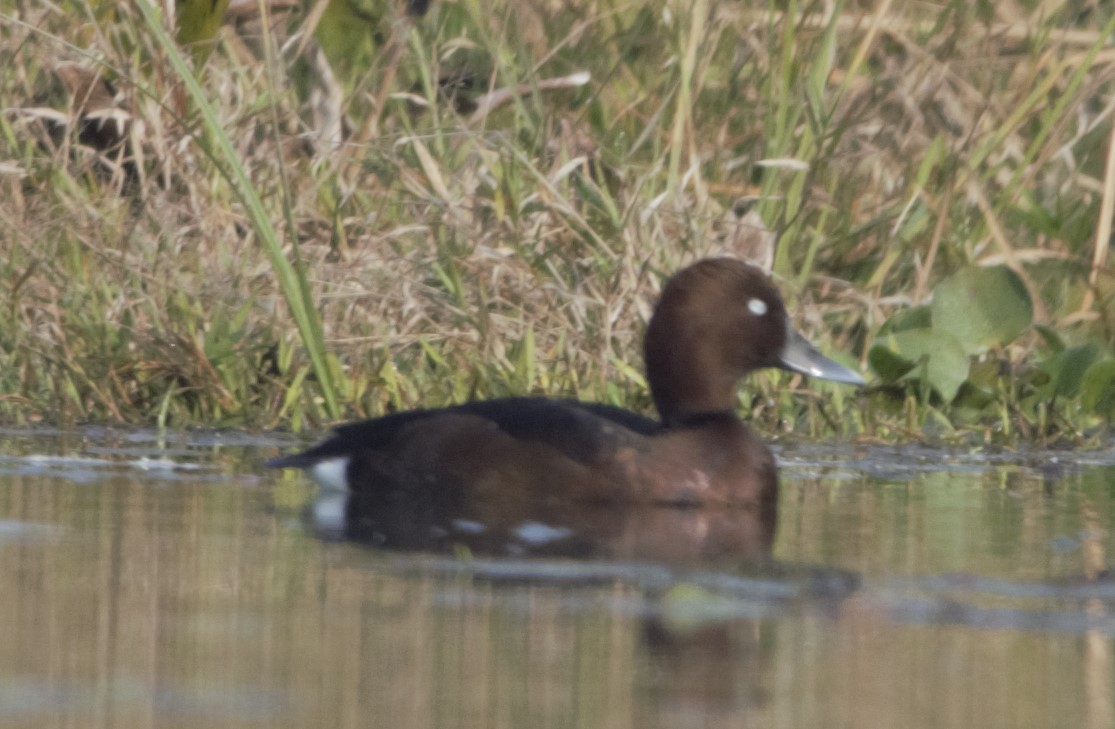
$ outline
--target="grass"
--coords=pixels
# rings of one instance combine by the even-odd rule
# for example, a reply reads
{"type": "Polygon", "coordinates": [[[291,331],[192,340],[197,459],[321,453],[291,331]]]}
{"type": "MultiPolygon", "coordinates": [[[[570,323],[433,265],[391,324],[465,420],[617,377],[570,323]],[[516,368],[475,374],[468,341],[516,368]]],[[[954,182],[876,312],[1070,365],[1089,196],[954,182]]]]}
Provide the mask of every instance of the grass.
{"type": "Polygon", "coordinates": [[[701,255],[741,252],[757,220],[780,235],[773,266],[799,325],[827,352],[864,362],[889,317],[930,300],[935,285],[969,266],[1006,265],[1018,274],[1034,302],[1037,328],[977,356],[987,400],[942,402],[921,384],[890,383],[860,394],[774,372],[741,389],[741,406],[762,431],[870,438],[944,437],[971,441],[1085,440],[1107,421],[1089,399],[1046,387],[1041,368],[1063,350],[1095,342],[1109,359],[1115,335],[1115,279],[1107,262],[1115,168],[1108,156],[1115,105],[1115,22],[1088,5],[866,2],[781,4],[601,2],[557,5],[439,1],[421,20],[384,12],[344,17],[338,1],[322,17],[276,14],[267,34],[249,17],[229,26],[205,61],[182,57],[148,4],[16,3],[0,24],[0,54],[20,61],[0,67],[0,247],[0,419],[15,423],[113,421],[161,424],[316,428],[335,419],[514,393],[561,394],[649,409],[638,353],[642,329],[663,276],[701,255]],[[60,61],[96,71],[114,86],[116,107],[128,115],[123,155],[88,144],[76,122],[93,104],[58,72],[60,61]],[[521,88],[508,102],[486,115],[440,93],[438,79],[471,75],[471,99],[498,88],[521,88]],[[584,86],[544,91],[544,80],[590,71],[584,86]],[[329,56],[336,84],[320,81],[329,56]],[[317,22],[314,38],[292,34],[317,22]]]}

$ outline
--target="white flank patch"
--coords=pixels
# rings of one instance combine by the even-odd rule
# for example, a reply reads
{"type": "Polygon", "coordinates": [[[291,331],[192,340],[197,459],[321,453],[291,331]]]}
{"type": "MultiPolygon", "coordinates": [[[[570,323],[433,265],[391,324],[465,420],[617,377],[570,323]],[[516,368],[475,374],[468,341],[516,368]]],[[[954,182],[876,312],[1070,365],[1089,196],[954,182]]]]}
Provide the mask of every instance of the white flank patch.
{"type": "Polygon", "coordinates": [[[552,527],[539,522],[525,522],[515,529],[516,536],[523,542],[532,546],[538,546],[569,537],[573,533],[571,529],[562,527],[552,527]]]}
{"type": "Polygon", "coordinates": [[[345,526],[347,501],[347,495],[333,493],[320,496],[313,502],[313,511],[314,523],[317,528],[326,532],[342,532],[345,526]]]}
{"type": "Polygon", "coordinates": [[[487,530],[484,524],[476,521],[461,519],[452,520],[452,526],[458,533],[474,535],[483,534],[487,530]]]}
{"type": "Polygon", "coordinates": [[[320,461],[316,463],[308,469],[310,477],[323,489],[335,491],[349,491],[350,487],[347,477],[347,469],[350,459],[347,455],[320,461]]]}

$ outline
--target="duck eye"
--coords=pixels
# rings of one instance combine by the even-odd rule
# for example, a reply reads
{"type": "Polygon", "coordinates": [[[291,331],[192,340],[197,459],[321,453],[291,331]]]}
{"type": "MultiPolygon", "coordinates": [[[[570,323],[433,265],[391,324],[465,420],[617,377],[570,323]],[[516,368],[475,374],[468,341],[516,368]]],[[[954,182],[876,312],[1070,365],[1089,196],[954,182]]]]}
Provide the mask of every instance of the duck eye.
{"type": "Polygon", "coordinates": [[[747,306],[751,313],[757,316],[762,316],[766,314],[768,310],[768,306],[765,301],[757,298],[751,298],[748,302],[747,306]]]}

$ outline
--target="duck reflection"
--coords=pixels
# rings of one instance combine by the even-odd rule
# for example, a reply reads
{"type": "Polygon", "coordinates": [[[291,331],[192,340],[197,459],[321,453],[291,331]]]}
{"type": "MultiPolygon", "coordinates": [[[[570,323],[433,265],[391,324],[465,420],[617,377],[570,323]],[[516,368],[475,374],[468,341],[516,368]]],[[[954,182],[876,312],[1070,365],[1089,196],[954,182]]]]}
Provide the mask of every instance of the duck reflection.
{"type": "Polygon", "coordinates": [[[397,550],[460,554],[462,550],[476,555],[492,557],[558,557],[628,562],[647,562],[676,568],[731,569],[762,564],[770,558],[776,523],[776,506],[772,503],[758,509],[719,507],[661,507],[653,505],[562,503],[450,502],[442,492],[367,494],[323,492],[314,504],[312,518],[315,531],[322,538],[347,540],[397,550]]]}
{"type": "Polygon", "coordinates": [[[739,726],[742,718],[764,706],[772,671],[769,630],[778,630],[778,620],[768,620],[802,596],[838,601],[856,588],[854,576],[778,563],[771,557],[777,510],[722,507],[672,507],[563,503],[541,505],[467,502],[458,504],[431,498],[429,492],[377,496],[325,493],[312,506],[313,527],[322,538],[354,542],[382,549],[485,558],[528,558],[520,571],[502,572],[495,579],[546,586],[553,580],[546,571],[531,572],[531,557],[542,565],[557,559],[589,565],[632,565],[632,579],[626,580],[622,569],[608,573],[641,596],[638,623],[634,704],[639,727],[739,726]],[[647,586],[638,579],[638,565],[669,568],[664,583],[647,586]],[[730,585],[728,597],[697,585],[723,577],[730,585]]]}

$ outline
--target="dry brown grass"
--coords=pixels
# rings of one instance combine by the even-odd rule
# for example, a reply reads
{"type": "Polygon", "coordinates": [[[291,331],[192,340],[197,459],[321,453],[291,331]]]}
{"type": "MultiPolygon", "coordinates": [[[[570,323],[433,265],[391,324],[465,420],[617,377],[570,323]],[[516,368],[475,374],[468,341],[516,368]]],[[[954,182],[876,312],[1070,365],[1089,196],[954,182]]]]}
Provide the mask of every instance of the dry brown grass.
{"type": "MultiPolygon", "coordinates": [[[[701,255],[740,251],[732,206],[753,197],[758,218],[781,237],[773,266],[806,329],[827,349],[864,357],[880,324],[894,311],[926,300],[938,279],[966,264],[1006,263],[1024,276],[1044,322],[1070,341],[1111,341],[1114,282],[1105,257],[1101,200],[1115,188],[1115,167],[1107,159],[1115,74],[1110,21],[1088,3],[1063,3],[1042,13],[1018,3],[996,3],[994,17],[980,18],[963,3],[858,3],[831,17],[817,4],[786,16],[723,2],[681,13],[655,5],[509,3],[485,6],[440,3],[410,30],[390,16],[381,21],[389,49],[367,72],[329,84],[323,76],[319,43],[296,34],[307,18],[276,15],[277,38],[248,36],[253,23],[241,17],[206,63],[201,77],[225,133],[288,247],[293,235],[322,320],[341,399],[353,414],[514,392],[562,393],[646,407],[636,345],[662,275],[701,255]],[[589,70],[593,80],[585,87],[521,94],[487,115],[457,115],[432,82],[460,65],[476,74],[478,94],[589,70]]],[[[180,84],[130,6],[19,4],[0,22],[0,55],[18,59],[1,70],[6,108],[0,120],[0,289],[7,301],[0,311],[0,409],[8,419],[300,424],[327,416],[255,224],[246,213],[222,162],[203,154],[202,125],[180,84]],[[63,61],[98,73],[114,85],[113,106],[128,119],[118,152],[82,145],[77,123],[93,101],[58,75],[63,61]],[[46,108],[60,112],[67,126],[51,130],[46,108]]],[[[846,394],[800,397],[766,377],[751,408],[769,428],[886,432],[885,407],[869,418],[846,394]]],[[[1041,355],[1028,337],[1006,354],[1018,363],[1041,355]]]]}

